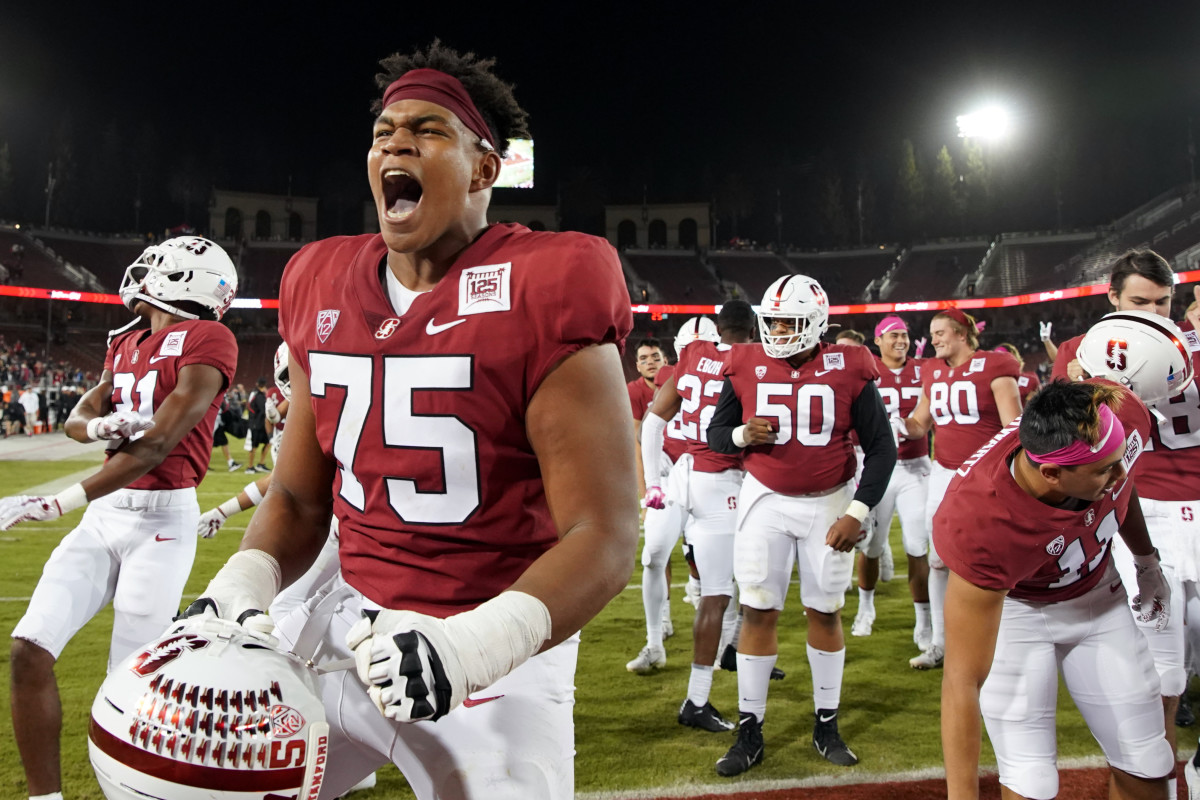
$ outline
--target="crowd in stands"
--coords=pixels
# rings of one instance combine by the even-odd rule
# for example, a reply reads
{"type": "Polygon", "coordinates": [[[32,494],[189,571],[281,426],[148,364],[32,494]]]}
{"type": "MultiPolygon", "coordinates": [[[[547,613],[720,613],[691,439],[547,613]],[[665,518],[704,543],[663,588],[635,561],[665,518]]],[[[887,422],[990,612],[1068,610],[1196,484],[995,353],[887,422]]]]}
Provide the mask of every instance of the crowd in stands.
{"type": "Polygon", "coordinates": [[[0,333],[0,401],[3,405],[4,438],[20,433],[30,435],[59,430],[81,395],[97,381],[99,365],[94,368],[87,368],[59,360],[46,360],[25,346],[22,340],[9,341],[0,333]]]}

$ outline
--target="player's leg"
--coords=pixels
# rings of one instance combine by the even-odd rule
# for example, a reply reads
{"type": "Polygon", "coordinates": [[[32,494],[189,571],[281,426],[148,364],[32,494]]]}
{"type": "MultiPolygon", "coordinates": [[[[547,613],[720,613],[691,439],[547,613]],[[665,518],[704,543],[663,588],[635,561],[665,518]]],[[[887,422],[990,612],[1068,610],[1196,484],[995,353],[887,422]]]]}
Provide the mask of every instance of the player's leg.
{"type": "Polygon", "coordinates": [[[853,495],[852,484],[842,490],[825,497],[793,500],[791,504],[796,508],[808,507],[796,516],[811,520],[807,531],[802,533],[797,551],[797,565],[800,581],[800,595],[808,619],[807,652],[812,679],[815,716],[813,739],[815,749],[830,762],[842,766],[850,766],[858,763],[858,758],[842,739],[838,730],[838,715],[846,652],[840,610],[844,602],[844,595],[840,590],[842,570],[847,570],[851,554],[837,552],[824,543],[830,527],[843,512],[853,495]]]}
{"type": "Polygon", "coordinates": [[[199,509],[194,488],[156,491],[122,490],[112,495],[114,502],[129,501],[131,508],[113,509],[105,520],[108,539],[119,554],[120,566],[113,600],[114,620],[109,658],[110,670],[143,645],[160,635],[168,626],[180,607],[182,593],[195,558],[199,509]]]}
{"type": "Polygon", "coordinates": [[[899,485],[896,497],[896,505],[902,532],[902,541],[907,558],[909,591],[914,603],[915,619],[913,641],[922,652],[932,643],[932,626],[928,585],[929,571],[928,554],[930,535],[926,513],[930,461],[928,456],[901,462],[893,476],[893,481],[898,481],[899,485]]]}
{"type": "Polygon", "coordinates": [[[337,522],[335,517],[328,537],[312,566],[298,579],[279,593],[272,602],[268,614],[275,621],[281,620],[311,597],[336,574],[340,566],[338,554],[339,541],[336,529],[337,522]]]}
{"type": "MultiPolygon", "coordinates": [[[[949,571],[937,556],[932,537],[929,543],[929,563],[928,584],[931,618],[931,643],[927,650],[910,660],[910,666],[917,669],[931,669],[940,667],[944,658],[945,633],[944,628],[944,605],[949,571]]],[[[928,528],[932,531],[932,521],[937,509],[945,495],[954,472],[935,463],[930,474],[925,516],[928,528]]]]}
{"type": "Polygon", "coordinates": [[[100,515],[97,501],[86,510],[80,525],[62,540],[47,562],[26,612],[12,633],[11,660],[11,709],[15,738],[24,768],[30,796],[36,796],[61,791],[59,744],[62,716],[60,700],[53,668],[56,660],[74,634],[111,600],[116,581],[117,565],[94,522],[100,515]]]}
{"type": "Polygon", "coordinates": [[[1044,613],[1045,608],[1006,598],[997,638],[993,662],[988,676],[980,690],[980,711],[996,756],[1003,796],[1048,800],[1057,796],[1058,786],[1055,716],[1058,684],[1058,666],[1054,642],[1050,638],[1051,624],[1044,613]]]}
{"type": "Polygon", "coordinates": [[[671,552],[680,535],[684,513],[678,504],[668,503],[665,509],[646,509],[644,524],[645,542],[642,555],[642,596],[646,627],[646,644],[635,658],[626,665],[629,671],[639,673],[649,672],[666,664],[666,655],[663,646],[663,635],[662,610],[669,590],[664,571],[671,552]]]}
{"type": "Polygon", "coordinates": [[[1117,791],[1109,796],[1134,798],[1174,796],[1166,776],[1175,774],[1174,749],[1166,740],[1157,667],[1144,638],[1134,633],[1137,628],[1128,610],[1126,593],[1119,587],[1111,592],[1117,576],[1111,569],[1108,579],[1082,597],[1063,604],[1073,614],[1078,631],[1078,643],[1061,655],[1061,666],[1066,687],[1113,770],[1112,786],[1117,791]]]}
{"type": "Polygon", "coordinates": [[[863,637],[871,635],[876,614],[874,603],[875,590],[879,578],[881,558],[888,545],[888,533],[895,505],[895,495],[890,484],[881,501],[872,510],[868,537],[857,545],[857,562],[859,606],[851,630],[852,636],[863,637]]]}

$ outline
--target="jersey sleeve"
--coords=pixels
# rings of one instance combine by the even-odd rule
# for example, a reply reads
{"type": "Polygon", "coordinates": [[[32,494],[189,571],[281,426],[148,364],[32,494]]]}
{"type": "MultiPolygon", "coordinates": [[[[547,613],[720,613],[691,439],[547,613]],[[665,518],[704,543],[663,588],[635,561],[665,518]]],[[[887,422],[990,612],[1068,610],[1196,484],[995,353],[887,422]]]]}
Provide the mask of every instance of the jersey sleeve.
{"type": "Polygon", "coordinates": [[[1003,538],[995,535],[994,528],[1005,525],[1003,517],[994,517],[985,513],[975,515],[951,512],[953,507],[962,506],[962,498],[947,495],[947,500],[953,499],[953,503],[943,502],[934,517],[932,531],[934,543],[938,556],[950,570],[974,585],[990,590],[1010,590],[1016,587],[1022,577],[1010,573],[1009,565],[1022,559],[1013,559],[1009,553],[997,552],[993,544],[1003,538]]]}
{"type": "Polygon", "coordinates": [[[1010,377],[1015,380],[1020,378],[1020,364],[1011,354],[998,352],[994,354],[994,364],[991,370],[990,381],[1003,377],[1010,377]]]}
{"type": "Polygon", "coordinates": [[[185,340],[185,348],[179,360],[180,366],[200,364],[214,367],[223,375],[226,388],[232,384],[237,363],[238,348],[236,338],[226,326],[218,322],[206,323],[190,330],[185,340]]]}
{"type": "Polygon", "coordinates": [[[864,381],[878,381],[880,376],[879,367],[879,362],[875,355],[866,347],[857,347],[853,349],[863,351],[857,354],[861,362],[860,367],[863,373],[864,381]]]}
{"type": "Polygon", "coordinates": [[[1056,358],[1053,366],[1052,379],[1068,379],[1067,368],[1068,364],[1076,358],[1078,349],[1083,337],[1082,335],[1068,340],[1062,343],[1058,348],[1056,358]]]}
{"type": "Polygon", "coordinates": [[[620,263],[615,250],[607,241],[596,237],[578,235],[555,256],[567,262],[547,271],[547,285],[542,288],[542,296],[547,302],[544,312],[552,316],[553,322],[547,329],[552,339],[536,352],[530,365],[531,388],[535,391],[552,369],[566,357],[590,345],[613,343],[623,352],[625,341],[632,329],[632,316],[628,293],[620,263]]]}

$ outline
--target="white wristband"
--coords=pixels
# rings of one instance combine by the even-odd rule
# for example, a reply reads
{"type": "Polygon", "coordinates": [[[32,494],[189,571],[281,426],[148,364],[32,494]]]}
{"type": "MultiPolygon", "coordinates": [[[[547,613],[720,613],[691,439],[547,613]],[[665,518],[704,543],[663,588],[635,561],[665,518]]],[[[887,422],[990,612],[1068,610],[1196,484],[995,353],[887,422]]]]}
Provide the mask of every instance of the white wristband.
{"type": "Polygon", "coordinates": [[[89,439],[93,441],[98,441],[100,437],[98,435],[98,428],[103,420],[103,417],[94,417],[86,424],[86,434],[89,439]]]}
{"type": "Polygon", "coordinates": [[[870,510],[868,506],[860,501],[856,500],[852,500],[845,512],[845,516],[851,516],[858,520],[860,523],[865,521],[868,515],[870,510]]]}
{"type": "Polygon", "coordinates": [[[445,632],[454,644],[469,687],[468,693],[489,686],[537,653],[544,642],[550,638],[552,627],[550,614],[545,604],[540,599],[520,591],[506,591],[475,609],[445,619],[445,632]]]}
{"type": "Polygon", "coordinates": [[[222,503],[217,510],[227,519],[243,510],[236,496],[222,503]]]}
{"type": "Polygon", "coordinates": [[[263,496],[257,486],[257,482],[252,482],[245,486],[243,490],[250,501],[252,507],[259,505],[262,502],[263,496]]]}
{"type": "Polygon", "coordinates": [[[220,618],[236,620],[244,612],[251,609],[265,612],[279,591],[281,582],[281,569],[275,558],[266,552],[255,549],[236,552],[211,580],[201,596],[215,600],[220,618]]]}
{"type": "Polygon", "coordinates": [[[744,424],[735,428],[732,433],[732,440],[735,446],[740,448],[744,448],[748,445],[744,436],[747,425],[744,424]]]}
{"type": "Polygon", "coordinates": [[[87,504],[88,500],[86,493],[81,483],[77,483],[57,494],[54,499],[63,515],[67,514],[87,504]]]}

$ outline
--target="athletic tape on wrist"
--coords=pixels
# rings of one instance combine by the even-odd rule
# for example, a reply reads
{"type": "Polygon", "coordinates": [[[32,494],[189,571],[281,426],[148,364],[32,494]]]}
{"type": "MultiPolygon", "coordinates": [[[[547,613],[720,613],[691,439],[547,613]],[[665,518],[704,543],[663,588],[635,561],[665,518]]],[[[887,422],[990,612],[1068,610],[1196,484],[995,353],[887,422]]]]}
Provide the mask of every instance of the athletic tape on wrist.
{"type": "Polygon", "coordinates": [[[243,490],[251,502],[252,507],[259,505],[262,502],[263,496],[257,486],[257,482],[250,482],[243,490]]]}
{"type": "Polygon", "coordinates": [[[545,604],[537,598],[520,591],[507,591],[470,611],[445,619],[445,631],[456,646],[457,654],[466,677],[469,693],[489,686],[537,653],[551,635],[551,617],[545,604]]]}
{"type": "Polygon", "coordinates": [[[236,496],[227,500],[220,505],[218,509],[226,519],[238,513],[243,510],[237,497],[236,496]]]}
{"type": "Polygon", "coordinates": [[[101,417],[94,417],[86,424],[86,434],[89,439],[93,441],[98,441],[100,437],[98,435],[98,428],[104,418],[101,417]]]}
{"type": "Polygon", "coordinates": [[[735,446],[742,448],[747,447],[747,442],[745,438],[745,431],[747,426],[744,424],[733,429],[732,440],[735,446]]]}
{"type": "Polygon", "coordinates": [[[88,500],[86,493],[81,483],[76,483],[61,492],[53,498],[60,510],[60,514],[65,514],[82,507],[87,504],[88,500]]]}
{"type": "Polygon", "coordinates": [[[860,501],[856,500],[852,500],[845,513],[845,516],[851,516],[858,520],[860,523],[865,521],[870,511],[869,507],[860,501]]]}
{"type": "Polygon", "coordinates": [[[663,450],[663,434],[667,426],[668,422],[652,412],[647,414],[643,421],[640,454],[642,458],[644,478],[646,485],[657,484],[659,477],[661,458],[661,454],[663,450]]]}
{"type": "Polygon", "coordinates": [[[234,553],[210,582],[202,595],[216,602],[222,618],[235,620],[248,609],[266,610],[279,591],[281,582],[281,570],[276,558],[265,552],[254,548],[234,553]]]}

